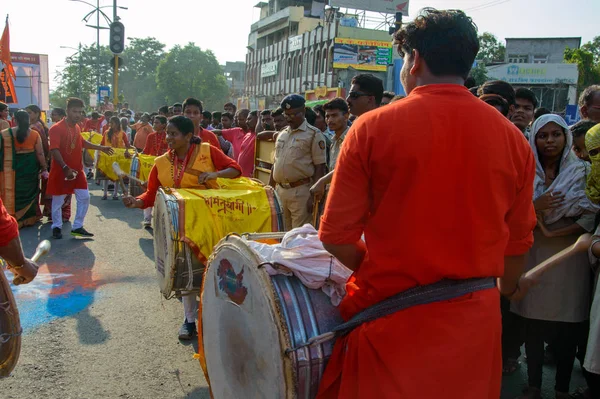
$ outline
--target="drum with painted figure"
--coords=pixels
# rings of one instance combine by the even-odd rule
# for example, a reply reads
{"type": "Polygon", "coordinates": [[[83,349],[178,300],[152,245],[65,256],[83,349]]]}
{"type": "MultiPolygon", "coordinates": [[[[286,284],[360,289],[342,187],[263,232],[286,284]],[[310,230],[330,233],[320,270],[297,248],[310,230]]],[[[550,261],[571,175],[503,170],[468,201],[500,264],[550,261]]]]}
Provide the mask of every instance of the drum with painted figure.
{"type": "Polygon", "coordinates": [[[199,291],[206,262],[216,244],[229,233],[282,231],[283,227],[282,213],[276,193],[272,188],[246,179],[217,179],[223,188],[214,190],[194,189],[174,189],[162,188],[158,191],[154,207],[154,252],[157,275],[161,293],[168,299],[183,291],[199,291]]]}
{"type": "Polygon", "coordinates": [[[230,236],[222,240],[211,257],[204,279],[199,316],[199,346],[204,354],[200,361],[205,361],[205,367],[214,398],[315,398],[327,362],[332,352],[334,340],[300,348],[296,347],[342,323],[338,310],[332,305],[328,296],[321,291],[307,288],[296,277],[283,275],[269,276],[262,266],[269,262],[249,246],[246,239],[234,236],[230,236]]]}

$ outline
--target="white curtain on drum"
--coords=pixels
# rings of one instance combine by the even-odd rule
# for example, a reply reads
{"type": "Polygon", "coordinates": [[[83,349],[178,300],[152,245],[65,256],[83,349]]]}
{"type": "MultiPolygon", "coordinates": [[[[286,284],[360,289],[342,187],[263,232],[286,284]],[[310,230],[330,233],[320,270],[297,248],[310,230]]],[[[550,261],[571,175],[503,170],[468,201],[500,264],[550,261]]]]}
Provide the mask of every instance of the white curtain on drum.
{"type": "Polygon", "coordinates": [[[271,263],[265,267],[269,275],[295,275],[307,287],[313,289],[322,289],[331,299],[332,305],[337,306],[345,295],[345,285],[352,272],[324,249],[317,232],[311,224],[305,224],[304,226],[294,229],[285,234],[280,244],[270,245],[250,240],[248,244],[266,260],[271,263]]]}

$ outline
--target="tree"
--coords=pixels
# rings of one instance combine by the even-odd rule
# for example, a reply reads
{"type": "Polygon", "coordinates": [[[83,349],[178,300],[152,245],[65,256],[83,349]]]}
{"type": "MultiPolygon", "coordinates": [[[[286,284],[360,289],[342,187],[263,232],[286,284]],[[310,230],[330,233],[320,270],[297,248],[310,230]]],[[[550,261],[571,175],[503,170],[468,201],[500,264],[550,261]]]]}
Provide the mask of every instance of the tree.
{"type": "Polygon", "coordinates": [[[221,109],[223,103],[227,100],[228,88],[223,71],[211,50],[204,51],[193,43],[189,43],[184,47],[177,45],[171,49],[167,55],[161,60],[158,67],[156,81],[159,90],[169,104],[181,101],[187,97],[193,96],[203,101],[207,109],[221,109]]]}
{"type": "Polygon", "coordinates": [[[594,61],[594,54],[591,52],[583,48],[575,49],[571,49],[567,47],[564,52],[564,60],[568,63],[577,64],[579,73],[578,86],[579,93],[588,86],[600,83],[600,63],[594,61]]]}
{"type": "Polygon", "coordinates": [[[476,58],[477,60],[481,60],[485,65],[495,62],[504,62],[506,50],[505,46],[499,42],[497,38],[492,34],[488,32],[484,32],[483,34],[479,36],[480,48],[476,58]]]}
{"type": "Polygon", "coordinates": [[[470,75],[475,81],[477,86],[480,86],[490,79],[488,79],[486,66],[482,63],[478,63],[475,67],[471,69],[470,75]]]}
{"type": "MultiPolygon", "coordinates": [[[[81,60],[78,53],[65,60],[65,68],[57,74],[59,82],[58,88],[53,93],[53,97],[54,101],[63,100],[71,96],[78,96],[87,101],[89,94],[97,92],[96,86],[97,82],[96,78],[97,72],[97,49],[95,45],[82,46],[81,51],[81,60]]],[[[100,86],[112,86],[112,69],[110,65],[112,54],[107,46],[101,46],[99,62],[100,64],[100,86]]]]}
{"type": "Polygon", "coordinates": [[[596,36],[593,40],[583,45],[582,48],[583,49],[592,53],[594,62],[596,64],[600,64],[600,36],[596,36]]]}
{"type": "Polygon", "coordinates": [[[157,89],[156,82],[156,72],[160,61],[165,55],[164,51],[165,45],[154,38],[149,37],[147,38],[133,38],[123,52],[122,57],[125,61],[122,70],[120,67],[119,84],[119,91],[135,110],[155,111],[165,102],[157,89]]]}

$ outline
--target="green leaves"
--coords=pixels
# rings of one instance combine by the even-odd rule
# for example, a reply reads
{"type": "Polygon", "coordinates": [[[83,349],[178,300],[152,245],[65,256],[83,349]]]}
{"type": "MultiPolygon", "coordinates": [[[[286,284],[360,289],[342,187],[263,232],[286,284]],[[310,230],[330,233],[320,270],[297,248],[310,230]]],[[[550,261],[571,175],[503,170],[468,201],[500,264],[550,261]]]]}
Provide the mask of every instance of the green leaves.
{"type": "Polygon", "coordinates": [[[483,34],[479,36],[480,46],[479,52],[476,57],[477,60],[481,60],[485,65],[495,62],[504,62],[506,50],[505,46],[499,42],[497,38],[492,34],[488,32],[484,32],[483,34]]]}
{"type": "Polygon", "coordinates": [[[159,63],[157,72],[156,81],[159,91],[164,94],[167,103],[171,104],[191,96],[203,101],[206,109],[220,109],[228,97],[228,89],[223,71],[211,50],[203,51],[193,43],[188,43],[185,47],[175,46],[159,63]]]}
{"type": "Polygon", "coordinates": [[[600,84],[600,47],[600,35],[578,49],[565,48],[564,57],[565,62],[577,64],[579,73],[578,90],[580,92],[588,86],[594,84],[600,84]]]}
{"type": "MultiPolygon", "coordinates": [[[[119,69],[119,98],[129,103],[132,109],[139,111],[153,111],[164,105],[182,101],[187,97],[193,96],[203,101],[208,109],[220,109],[228,96],[228,89],[222,69],[211,50],[204,51],[192,43],[183,47],[175,46],[168,52],[164,51],[165,45],[152,37],[131,39],[121,56],[125,63],[119,69]]],[[[80,96],[86,101],[90,93],[96,93],[97,58],[100,62],[100,85],[113,86],[113,70],[109,63],[113,55],[106,46],[101,46],[99,59],[95,45],[82,46],[81,57],[77,54],[65,60],[65,68],[56,75],[60,85],[50,94],[53,107],[63,105],[66,98],[70,96],[80,96]]]]}

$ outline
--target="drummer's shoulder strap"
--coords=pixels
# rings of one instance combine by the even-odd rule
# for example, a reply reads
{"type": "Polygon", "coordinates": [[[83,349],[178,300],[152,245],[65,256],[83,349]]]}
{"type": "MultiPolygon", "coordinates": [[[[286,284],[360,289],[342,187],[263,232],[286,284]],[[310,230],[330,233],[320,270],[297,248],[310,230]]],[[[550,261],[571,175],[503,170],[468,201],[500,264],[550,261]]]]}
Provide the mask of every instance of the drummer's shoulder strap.
{"type": "Polygon", "coordinates": [[[212,172],[217,171],[212,160],[210,148],[211,144],[206,142],[202,142],[200,146],[199,150],[194,151],[196,152],[194,161],[187,167],[185,172],[193,175],[198,176],[203,173],[208,172],[212,172]]]}

